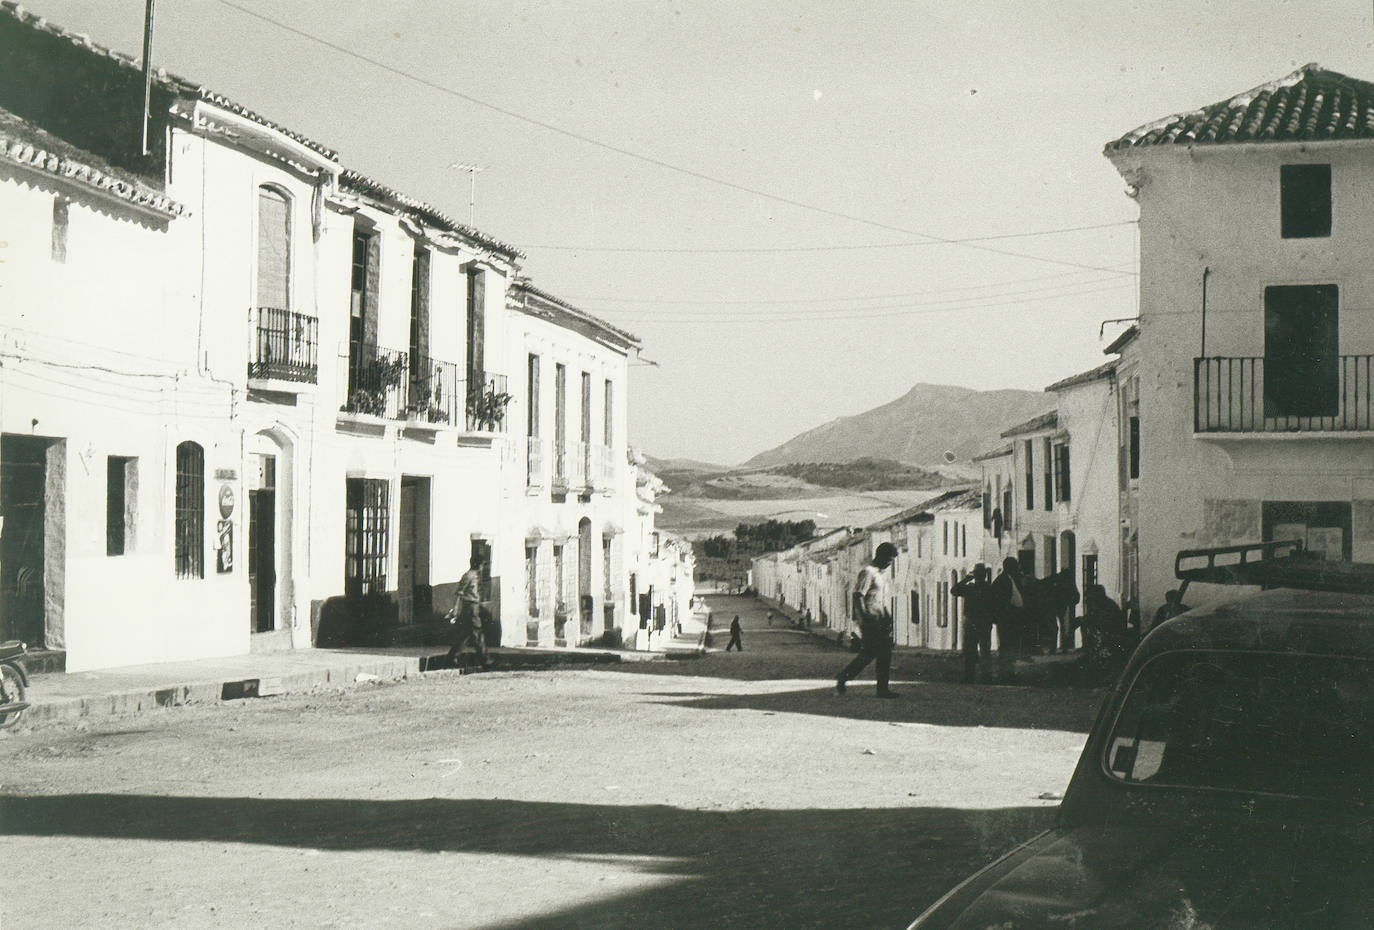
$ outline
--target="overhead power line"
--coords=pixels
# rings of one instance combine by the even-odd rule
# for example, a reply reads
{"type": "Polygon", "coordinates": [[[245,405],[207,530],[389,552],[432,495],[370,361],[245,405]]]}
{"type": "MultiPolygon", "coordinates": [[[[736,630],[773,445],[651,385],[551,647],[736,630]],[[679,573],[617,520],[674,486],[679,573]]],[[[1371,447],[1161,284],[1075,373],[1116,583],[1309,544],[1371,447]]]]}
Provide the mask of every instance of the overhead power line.
{"type": "Polygon", "coordinates": [[[539,128],[660,168],[720,186],[798,208],[876,228],[931,240],[932,244],[948,244],[1026,260],[1118,274],[1126,274],[1110,268],[997,248],[974,241],[954,239],[890,224],[775,194],[678,165],[585,135],[486,101],[345,47],[229,0],[217,0],[223,5],[297,36],[420,85],[539,128]]]}
{"type": "Polygon", "coordinates": [[[691,248],[671,247],[619,247],[551,245],[524,245],[521,249],[581,252],[669,254],[720,254],[824,252],[910,248],[1010,239],[1029,238],[1135,225],[1137,220],[1125,221],[1036,231],[939,240],[870,244],[843,244],[808,246],[691,248]]]}

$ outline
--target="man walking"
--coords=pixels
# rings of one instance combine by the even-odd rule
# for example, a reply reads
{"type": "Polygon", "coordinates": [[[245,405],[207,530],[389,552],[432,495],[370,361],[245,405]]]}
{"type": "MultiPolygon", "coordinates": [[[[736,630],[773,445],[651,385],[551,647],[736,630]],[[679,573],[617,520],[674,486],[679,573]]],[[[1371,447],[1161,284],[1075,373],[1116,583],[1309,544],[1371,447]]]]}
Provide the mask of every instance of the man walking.
{"type": "Polygon", "coordinates": [[[897,550],[890,542],[884,542],[878,546],[871,561],[860,570],[853,596],[853,612],[860,625],[862,644],[859,654],[840,673],[836,680],[836,691],[843,696],[846,689],[846,682],[854,678],[871,662],[876,660],[877,696],[881,698],[894,698],[898,696],[888,688],[893,646],[893,624],[886,572],[896,557],[897,550]]]}
{"type": "Polygon", "coordinates": [[[1021,654],[1025,644],[1025,601],[1019,561],[1013,558],[1006,558],[1003,563],[1002,570],[990,586],[990,601],[993,622],[997,629],[999,641],[998,656],[999,680],[1009,681],[1014,680],[1014,659],[1021,654]]]}
{"type": "Polygon", "coordinates": [[[730,631],[731,635],[725,651],[729,651],[733,647],[738,651],[742,651],[742,628],[739,616],[735,614],[730,627],[730,631]]]}
{"type": "Polygon", "coordinates": [[[964,623],[962,648],[964,663],[963,683],[974,683],[976,676],[976,667],[980,655],[985,660],[990,658],[992,621],[991,588],[988,567],[982,563],[977,563],[971,575],[966,576],[951,588],[953,594],[964,599],[964,623]]]}
{"type": "Polygon", "coordinates": [[[470,560],[470,567],[461,577],[458,583],[455,603],[446,616],[454,627],[452,644],[445,660],[456,667],[458,658],[466,644],[471,641],[476,655],[483,667],[490,665],[485,643],[483,609],[481,598],[481,586],[485,558],[475,553],[470,560]]]}

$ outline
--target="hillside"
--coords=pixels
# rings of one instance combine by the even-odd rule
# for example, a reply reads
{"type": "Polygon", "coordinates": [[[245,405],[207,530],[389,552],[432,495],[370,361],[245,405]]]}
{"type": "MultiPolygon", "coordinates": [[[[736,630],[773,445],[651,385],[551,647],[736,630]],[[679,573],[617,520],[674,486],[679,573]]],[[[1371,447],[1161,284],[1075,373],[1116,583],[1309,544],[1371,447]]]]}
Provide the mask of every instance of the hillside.
{"type": "Polygon", "coordinates": [[[1016,390],[982,391],[952,386],[917,384],[902,398],[857,415],[840,418],[800,434],[778,446],[754,456],[741,467],[750,468],[820,462],[844,463],[866,458],[894,460],[916,466],[949,468],[943,453],[954,452],[956,466],[966,469],[971,457],[998,446],[1001,432],[1054,407],[1053,396],[1040,392],[1016,390]]]}

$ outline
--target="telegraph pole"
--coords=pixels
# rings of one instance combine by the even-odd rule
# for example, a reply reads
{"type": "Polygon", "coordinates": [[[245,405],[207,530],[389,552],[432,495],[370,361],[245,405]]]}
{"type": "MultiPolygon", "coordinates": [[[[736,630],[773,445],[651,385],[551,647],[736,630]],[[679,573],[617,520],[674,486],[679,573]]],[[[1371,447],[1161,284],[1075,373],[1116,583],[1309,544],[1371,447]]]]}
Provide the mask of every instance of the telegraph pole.
{"type": "Polygon", "coordinates": [[[146,5],[143,56],[144,90],[142,116],[142,156],[150,155],[149,144],[149,129],[151,98],[151,88],[153,75],[151,62],[153,35],[154,13],[155,0],[147,0],[146,5]]]}

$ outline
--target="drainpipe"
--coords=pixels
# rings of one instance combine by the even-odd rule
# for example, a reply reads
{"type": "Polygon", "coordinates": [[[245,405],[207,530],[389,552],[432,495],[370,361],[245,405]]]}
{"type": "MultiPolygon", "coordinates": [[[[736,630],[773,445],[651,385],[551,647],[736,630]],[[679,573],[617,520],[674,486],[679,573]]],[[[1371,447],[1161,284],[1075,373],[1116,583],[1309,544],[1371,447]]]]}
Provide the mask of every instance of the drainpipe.
{"type": "Polygon", "coordinates": [[[1202,297],[1201,336],[1200,357],[1205,359],[1206,355],[1206,321],[1207,299],[1207,284],[1210,271],[1210,266],[1204,268],[1202,280],[1202,297]]]}

